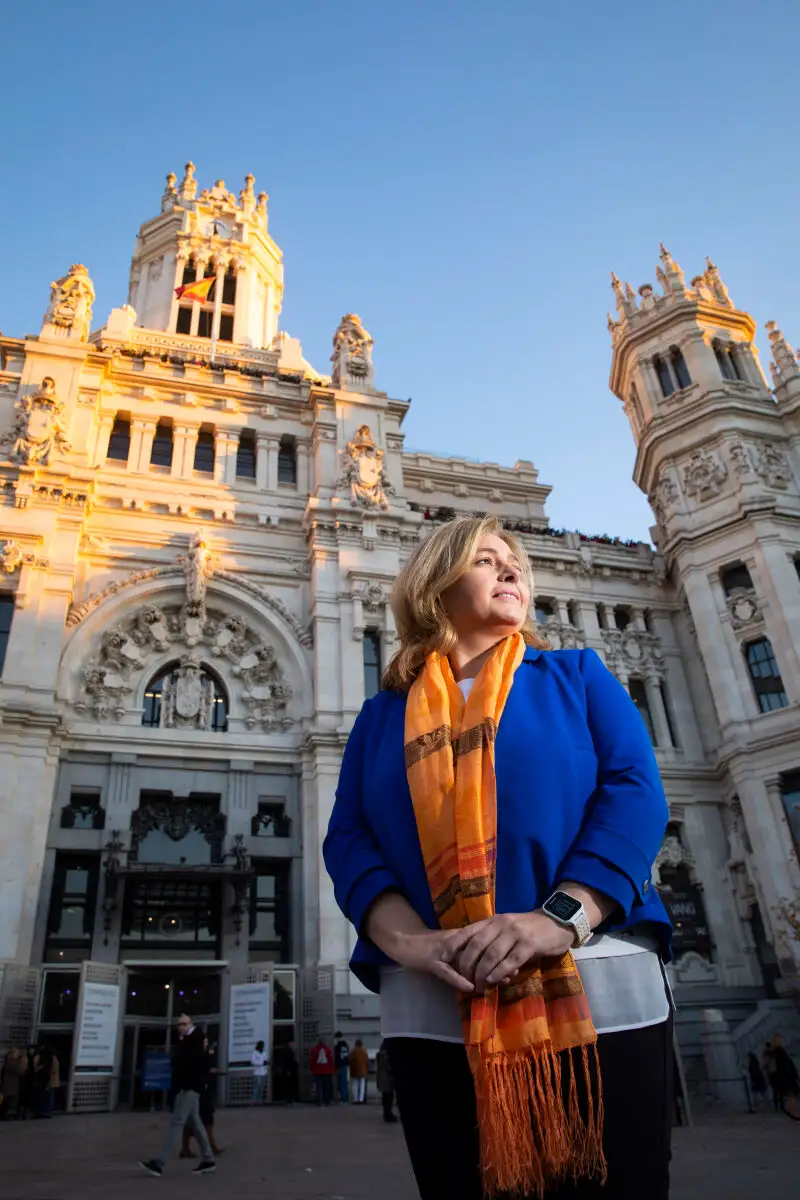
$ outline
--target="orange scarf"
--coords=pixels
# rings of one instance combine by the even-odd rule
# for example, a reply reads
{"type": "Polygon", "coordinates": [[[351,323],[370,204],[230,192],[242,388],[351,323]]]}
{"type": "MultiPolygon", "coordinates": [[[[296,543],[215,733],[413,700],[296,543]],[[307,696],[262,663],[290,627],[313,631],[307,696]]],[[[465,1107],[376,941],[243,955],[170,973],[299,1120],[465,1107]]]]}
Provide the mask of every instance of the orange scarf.
{"type": "MultiPolygon", "coordinates": [[[[571,953],[542,959],[507,985],[488,989],[485,995],[464,999],[464,1036],[476,1091],[483,1181],[488,1196],[543,1194],[546,1188],[569,1176],[606,1175],[602,1143],[602,1098],[594,1029],[581,980],[571,953]],[[587,1097],[580,1106],[572,1049],[580,1047],[587,1097]],[[593,1047],[595,1071],[590,1072],[589,1047],[593,1047]],[[562,1065],[570,1074],[562,1081],[562,1065]]],[[[444,929],[457,929],[494,916],[497,819],[494,745],[498,725],[525,647],[521,633],[499,642],[476,679],[466,703],[453,675],[448,659],[432,651],[409,692],[405,721],[405,762],[418,832],[436,917],[444,929]]]]}

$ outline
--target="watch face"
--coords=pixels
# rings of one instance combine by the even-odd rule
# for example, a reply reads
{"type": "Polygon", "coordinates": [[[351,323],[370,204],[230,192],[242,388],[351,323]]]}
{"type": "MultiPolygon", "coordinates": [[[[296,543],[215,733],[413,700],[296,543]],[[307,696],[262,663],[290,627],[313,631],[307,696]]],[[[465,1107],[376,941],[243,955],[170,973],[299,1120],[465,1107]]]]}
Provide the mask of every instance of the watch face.
{"type": "Polygon", "coordinates": [[[546,901],[545,909],[558,919],[566,922],[571,921],[581,908],[581,903],[573,897],[563,892],[556,892],[546,901]]]}

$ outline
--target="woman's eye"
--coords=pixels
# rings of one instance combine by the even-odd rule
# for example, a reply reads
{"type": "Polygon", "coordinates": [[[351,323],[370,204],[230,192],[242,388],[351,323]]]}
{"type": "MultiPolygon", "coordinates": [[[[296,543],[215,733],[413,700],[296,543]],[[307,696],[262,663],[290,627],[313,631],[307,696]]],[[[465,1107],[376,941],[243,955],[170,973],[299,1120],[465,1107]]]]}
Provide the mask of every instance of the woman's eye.
{"type": "Polygon", "coordinates": [[[487,563],[491,565],[492,559],[485,557],[476,560],[476,565],[480,565],[484,563],[487,563]]]}

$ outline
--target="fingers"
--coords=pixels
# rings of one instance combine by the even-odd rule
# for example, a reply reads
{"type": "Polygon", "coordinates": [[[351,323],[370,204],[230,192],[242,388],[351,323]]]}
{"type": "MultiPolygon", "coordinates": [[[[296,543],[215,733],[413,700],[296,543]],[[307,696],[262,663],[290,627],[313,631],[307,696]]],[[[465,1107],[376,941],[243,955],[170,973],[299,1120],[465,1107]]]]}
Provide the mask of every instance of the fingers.
{"type": "MultiPolygon", "coordinates": [[[[517,935],[511,930],[504,930],[486,949],[477,963],[472,976],[474,980],[477,992],[483,991],[496,971],[499,964],[506,962],[518,944],[517,935]]],[[[497,975],[497,980],[508,974],[507,970],[497,975]]]]}
{"type": "Polygon", "coordinates": [[[432,972],[435,976],[459,991],[469,994],[474,992],[475,988],[473,983],[448,964],[440,961],[436,963],[432,972]]]}
{"type": "Polygon", "coordinates": [[[457,965],[459,971],[468,978],[475,978],[477,966],[487,949],[502,932],[502,928],[492,921],[488,921],[477,929],[473,927],[473,934],[458,956],[457,965]]]}
{"type": "Polygon", "coordinates": [[[509,982],[518,975],[520,971],[531,959],[530,948],[517,943],[504,958],[499,961],[486,975],[486,985],[493,986],[509,982]]]}
{"type": "Polygon", "coordinates": [[[453,962],[454,960],[471,939],[473,935],[473,927],[469,926],[461,929],[449,931],[444,935],[444,939],[440,957],[441,961],[446,962],[453,962]]]}

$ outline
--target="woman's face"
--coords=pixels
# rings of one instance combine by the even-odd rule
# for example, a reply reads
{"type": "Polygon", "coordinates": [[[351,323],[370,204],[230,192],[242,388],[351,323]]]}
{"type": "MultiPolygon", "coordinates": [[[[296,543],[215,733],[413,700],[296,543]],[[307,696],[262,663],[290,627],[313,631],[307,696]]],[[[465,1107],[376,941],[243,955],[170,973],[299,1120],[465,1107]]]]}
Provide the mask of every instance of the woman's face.
{"type": "Polygon", "coordinates": [[[530,593],[521,571],[519,560],[500,537],[491,533],[480,539],[468,570],[441,595],[444,608],[460,639],[482,631],[502,637],[519,630],[525,621],[530,601],[530,593]]]}

